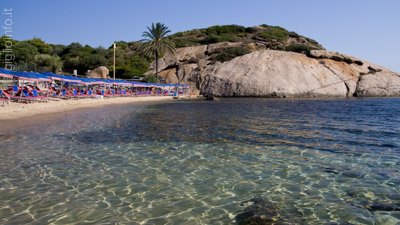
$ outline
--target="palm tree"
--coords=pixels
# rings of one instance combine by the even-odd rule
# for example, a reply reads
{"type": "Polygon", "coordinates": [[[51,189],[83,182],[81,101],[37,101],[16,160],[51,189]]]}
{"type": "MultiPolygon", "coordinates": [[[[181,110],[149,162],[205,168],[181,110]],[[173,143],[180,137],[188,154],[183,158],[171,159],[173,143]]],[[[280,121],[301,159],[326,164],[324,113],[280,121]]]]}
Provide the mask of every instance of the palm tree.
{"type": "Polygon", "coordinates": [[[158,81],[158,59],[160,54],[169,53],[173,54],[175,50],[174,46],[170,40],[166,39],[167,34],[171,32],[165,25],[158,22],[158,23],[154,24],[153,22],[151,28],[147,27],[148,31],[144,31],[142,35],[144,39],[140,40],[144,42],[139,49],[141,52],[149,57],[155,57],[156,63],[156,76],[158,81]]]}

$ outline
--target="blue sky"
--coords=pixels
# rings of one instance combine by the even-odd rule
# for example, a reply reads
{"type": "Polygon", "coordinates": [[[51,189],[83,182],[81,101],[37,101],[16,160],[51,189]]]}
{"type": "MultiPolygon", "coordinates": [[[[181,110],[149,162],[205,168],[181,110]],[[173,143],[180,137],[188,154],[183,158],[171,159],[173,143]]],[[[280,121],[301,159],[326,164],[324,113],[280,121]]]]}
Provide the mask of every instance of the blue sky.
{"type": "MultiPolygon", "coordinates": [[[[1,2],[1,8],[12,8],[12,35],[15,40],[24,40],[38,37],[49,43],[68,45],[72,42],[78,42],[95,47],[99,46],[108,47],[115,41],[136,41],[141,39],[142,32],[153,22],[162,22],[171,29],[172,33],[215,25],[235,24],[245,26],[251,26],[263,24],[277,25],[311,38],[316,40],[328,50],[348,54],[386,67],[400,73],[400,0],[256,0],[203,0],[199,1],[179,0],[160,1],[118,0],[111,1],[101,0],[70,0],[66,1],[50,0],[8,0],[1,2]]],[[[2,21],[6,20],[9,16],[2,14],[2,21]]]]}

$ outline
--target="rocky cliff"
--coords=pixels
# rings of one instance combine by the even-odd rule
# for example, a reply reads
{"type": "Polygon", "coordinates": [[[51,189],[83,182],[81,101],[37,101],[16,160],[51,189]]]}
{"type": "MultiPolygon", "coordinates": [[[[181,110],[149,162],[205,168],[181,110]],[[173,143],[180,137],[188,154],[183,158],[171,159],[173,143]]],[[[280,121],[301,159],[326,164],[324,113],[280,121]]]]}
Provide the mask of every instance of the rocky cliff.
{"type": "MultiPolygon", "coordinates": [[[[357,58],[335,52],[329,52],[313,40],[297,35],[289,35],[275,43],[278,38],[272,39],[260,39],[262,32],[263,27],[246,28],[247,39],[234,42],[219,42],[219,43],[178,48],[174,54],[167,54],[159,60],[159,74],[168,83],[189,84],[194,91],[203,95],[223,96],[230,97],[236,96],[249,97],[344,97],[363,96],[367,97],[378,96],[400,96],[400,75],[385,68],[357,58]]],[[[147,73],[155,73],[155,63],[153,63],[147,73]]]]}

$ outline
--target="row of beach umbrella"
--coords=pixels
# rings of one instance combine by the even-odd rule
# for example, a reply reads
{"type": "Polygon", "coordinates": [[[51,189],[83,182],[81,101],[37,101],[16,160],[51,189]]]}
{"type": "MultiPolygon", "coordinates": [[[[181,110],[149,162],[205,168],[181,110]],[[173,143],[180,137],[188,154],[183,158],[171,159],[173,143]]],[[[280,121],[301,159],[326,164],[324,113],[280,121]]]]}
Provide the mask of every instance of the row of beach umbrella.
{"type": "Polygon", "coordinates": [[[145,87],[168,88],[188,88],[188,85],[166,84],[159,84],[145,83],[135,82],[123,80],[103,79],[95,78],[87,78],[71,76],[54,74],[55,73],[39,73],[19,71],[13,71],[0,68],[0,77],[38,82],[52,82],[56,80],[60,81],[67,82],[73,85],[109,85],[109,86],[113,85],[131,87],[145,87]]]}

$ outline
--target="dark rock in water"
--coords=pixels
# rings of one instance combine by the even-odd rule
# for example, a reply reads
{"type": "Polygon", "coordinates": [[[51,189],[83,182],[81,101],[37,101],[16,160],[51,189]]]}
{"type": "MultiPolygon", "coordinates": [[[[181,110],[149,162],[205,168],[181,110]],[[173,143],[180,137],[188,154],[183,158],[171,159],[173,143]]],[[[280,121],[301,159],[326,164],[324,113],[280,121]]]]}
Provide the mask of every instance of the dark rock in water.
{"type": "Polygon", "coordinates": [[[326,224],[329,225],[356,225],[351,223],[350,223],[346,221],[338,221],[338,222],[326,224]]]}
{"type": "Polygon", "coordinates": [[[277,208],[272,204],[261,198],[253,198],[249,200],[242,202],[241,206],[249,205],[244,209],[242,213],[237,215],[235,218],[236,222],[240,225],[253,225],[282,224],[294,224],[290,222],[285,218],[281,216],[277,208]]]}
{"type": "Polygon", "coordinates": [[[330,173],[337,174],[339,173],[337,169],[336,168],[326,167],[324,170],[324,172],[330,173]]]}
{"type": "Polygon", "coordinates": [[[207,100],[216,101],[220,100],[216,97],[211,95],[209,95],[204,98],[207,100]]]}
{"type": "Polygon", "coordinates": [[[325,169],[324,167],[324,172],[335,174],[339,174],[347,177],[356,178],[361,178],[365,176],[366,175],[358,171],[354,171],[338,168],[326,167],[325,169]]]}
{"type": "Polygon", "coordinates": [[[362,206],[365,208],[371,211],[400,211],[400,205],[393,205],[382,203],[373,203],[372,205],[368,205],[362,206]]]}

